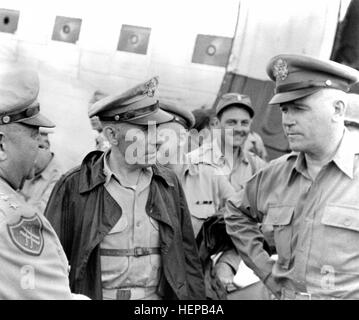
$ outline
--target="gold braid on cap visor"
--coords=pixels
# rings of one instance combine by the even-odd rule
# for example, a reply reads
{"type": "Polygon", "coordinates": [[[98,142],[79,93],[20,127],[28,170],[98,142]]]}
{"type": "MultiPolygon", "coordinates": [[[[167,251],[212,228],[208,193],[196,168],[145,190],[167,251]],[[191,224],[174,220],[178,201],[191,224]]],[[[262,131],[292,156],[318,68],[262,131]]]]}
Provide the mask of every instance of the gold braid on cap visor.
{"type": "Polygon", "coordinates": [[[309,80],[309,81],[300,82],[292,83],[288,84],[278,85],[275,91],[275,93],[281,93],[293,91],[303,89],[314,87],[332,88],[341,90],[347,93],[350,89],[348,86],[335,82],[328,80],[322,82],[309,80]]]}
{"type": "Polygon", "coordinates": [[[149,106],[134,110],[130,111],[128,111],[110,116],[104,116],[98,115],[99,119],[103,121],[128,121],[141,116],[145,116],[150,114],[157,110],[159,108],[159,104],[158,102],[154,104],[149,106]]]}
{"type": "Polygon", "coordinates": [[[17,113],[8,113],[10,114],[5,113],[0,115],[0,124],[9,124],[9,123],[17,121],[31,118],[38,114],[40,111],[40,105],[38,104],[34,107],[29,108],[17,113]]]}

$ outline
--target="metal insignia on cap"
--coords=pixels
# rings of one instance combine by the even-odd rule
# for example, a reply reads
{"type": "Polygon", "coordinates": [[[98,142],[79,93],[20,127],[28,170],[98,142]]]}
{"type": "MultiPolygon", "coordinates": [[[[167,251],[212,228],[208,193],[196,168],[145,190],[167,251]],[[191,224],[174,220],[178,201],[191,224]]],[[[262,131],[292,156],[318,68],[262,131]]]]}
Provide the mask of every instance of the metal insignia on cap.
{"type": "Polygon", "coordinates": [[[145,85],[146,89],[145,88],[144,94],[147,94],[147,96],[152,97],[153,97],[157,88],[158,84],[158,79],[156,78],[152,78],[152,79],[148,81],[145,85]]]}
{"type": "Polygon", "coordinates": [[[276,80],[282,80],[282,81],[286,79],[288,75],[288,66],[285,60],[281,59],[279,59],[275,61],[273,65],[273,75],[275,76],[276,80]]]}
{"type": "Polygon", "coordinates": [[[325,85],[327,86],[331,86],[332,85],[332,81],[328,79],[328,80],[325,81],[325,85]]]}

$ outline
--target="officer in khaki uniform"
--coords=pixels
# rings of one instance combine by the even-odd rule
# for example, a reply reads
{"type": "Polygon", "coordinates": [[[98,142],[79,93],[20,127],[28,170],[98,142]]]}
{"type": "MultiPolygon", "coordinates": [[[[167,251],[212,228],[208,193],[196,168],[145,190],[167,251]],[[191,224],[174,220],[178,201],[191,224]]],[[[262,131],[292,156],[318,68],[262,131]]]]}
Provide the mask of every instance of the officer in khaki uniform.
{"type": "Polygon", "coordinates": [[[344,121],[347,102],[347,93],[352,85],[359,81],[359,71],[331,61],[320,60],[309,56],[297,55],[280,55],[271,59],[267,67],[267,73],[276,84],[276,92],[270,103],[280,105],[283,128],[293,152],[273,161],[251,178],[243,191],[227,202],[227,211],[225,215],[227,230],[246,264],[257,274],[278,299],[359,299],[359,280],[358,276],[359,258],[358,244],[359,240],[359,200],[358,196],[359,182],[359,147],[352,135],[344,126],[344,121]],[[263,249],[263,235],[258,226],[258,221],[273,228],[275,245],[278,256],[277,261],[272,260],[263,249]]]}
{"type": "Polygon", "coordinates": [[[39,149],[39,127],[54,127],[54,124],[39,113],[40,109],[37,99],[39,88],[39,82],[37,74],[33,71],[22,69],[3,70],[0,73],[0,267],[0,299],[71,299],[72,297],[69,285],[68,274],[69,266],[64,252],[55,232],[45,217],[36,209],[27,205],[16,191],[21,187],[25,179],[33,176],[34,162],[39,149]]]}
{"type": "MultiPolygon", "coordinates": [[[[224,176],[228,179],[236,191],[240,191],[253,174],[266,165],[266,162],[252,152],[249,152],[245,146],[250,132],[251,123],[255,113],[249,96],[236,93],[227,93],[222,96],[216,107],[216,127],[213,131],[212,141],[208,141],[198,148],[187,155],[191,163],[197,163],[213,165],[219,168],[224,176]]],[[[228,251],[226,254],[226,259],[216,265],[217,273],[221,274],[222,282],[231,283],[237,270],[240,260],[238,254],[233,251],[228,251]]]]}
{"type": "Polygon", "coordinates": [[[130,300],[191,299],[204,299],[204,281],[185,196],[176,175],[166,168],[156,165],[157,144],[156,139],[156,125],[172,120],[173,116],[159,108],[159,102],[156,96],[158,78],[153,78],[123,93],[107,96],[93,104],[89,111],[89,117],[98,116],[102,124],[103,132],[111,146],[106,152],[96,151],[90,152],[79,167],[64,175],[55,188],[47,206],[45,213],[59,235],[71,264],[70,283],[74,292],[84,293],[93,299],[130,300]]]}

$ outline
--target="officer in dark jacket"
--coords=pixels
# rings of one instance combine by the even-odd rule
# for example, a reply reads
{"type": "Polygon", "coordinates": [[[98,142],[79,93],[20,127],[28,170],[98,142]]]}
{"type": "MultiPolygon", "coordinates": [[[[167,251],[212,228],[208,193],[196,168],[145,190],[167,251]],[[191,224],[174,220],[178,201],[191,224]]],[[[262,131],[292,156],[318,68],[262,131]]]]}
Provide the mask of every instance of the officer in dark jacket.
{"type": "Polygon", "coordinates": [[[158,108],[158,100],[153,96],[159,80],[154,78],[120,95],[105,97],[94,104],[89,111],[89,117],[98,116],[103,126],[103,131],[111,146],[107,152],[95,151],[87,155],[80,166],[66,174],[57,184],[51,196],[45,213],[58,234],[71,265],[70,276],[70,284],[73,292],[85,294],[93,299],[131,300],[143,299],[147,300],[172,299],[205,299],[204,281],[185,196],[176,175],[169,170],[154,164],[156,159],[156,124],[172,120],[173,116],[158,108]]]}

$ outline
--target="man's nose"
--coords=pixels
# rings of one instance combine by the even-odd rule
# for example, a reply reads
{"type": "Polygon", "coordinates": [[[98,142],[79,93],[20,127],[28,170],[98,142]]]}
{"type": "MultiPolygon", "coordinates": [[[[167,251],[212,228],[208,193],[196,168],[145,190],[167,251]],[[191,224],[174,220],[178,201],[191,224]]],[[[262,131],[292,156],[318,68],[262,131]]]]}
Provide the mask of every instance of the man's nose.
{"type": "Polygon", "coordinates": [[[288,113],[283,113],[282,116],[282,122],[283,126],[289,127],[294,125],[295,123],[295,119],[290,112],[286,112],[288,113]]]}
{"type": "Polygon", "coordinates": [[[246,126],[241,124],[242,123],[238,123],[233,127],[234,131],[240,132],[248,130],[247,129],[247,127],[246,126]]]}

